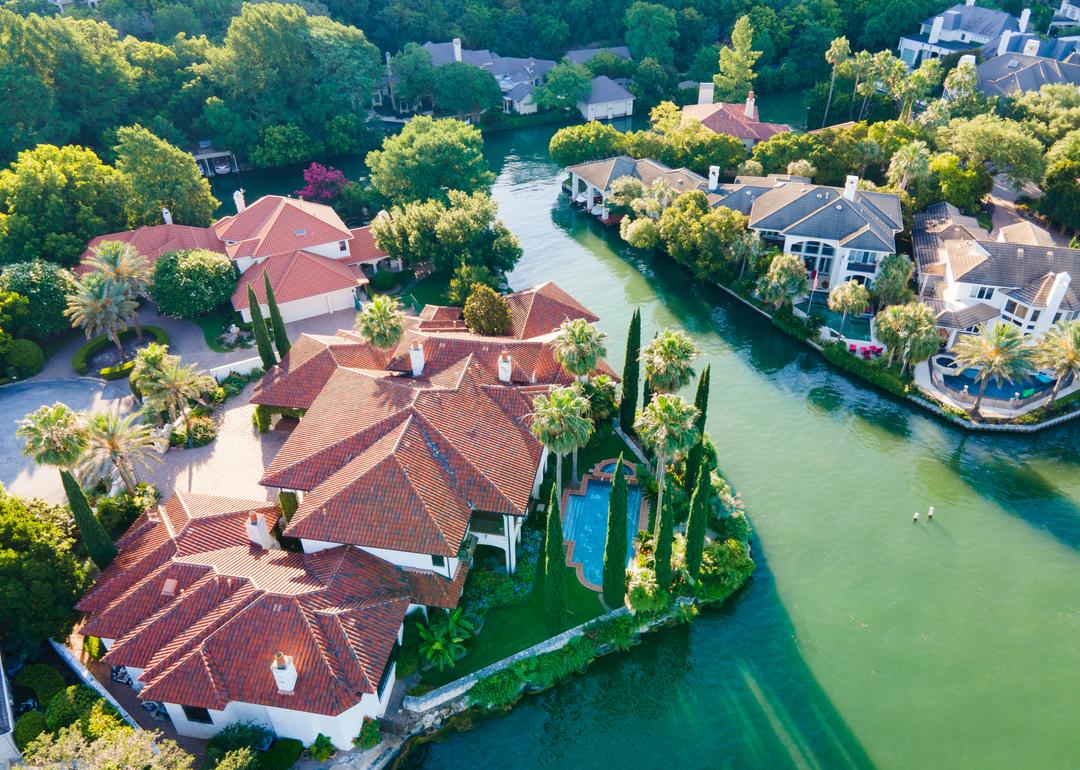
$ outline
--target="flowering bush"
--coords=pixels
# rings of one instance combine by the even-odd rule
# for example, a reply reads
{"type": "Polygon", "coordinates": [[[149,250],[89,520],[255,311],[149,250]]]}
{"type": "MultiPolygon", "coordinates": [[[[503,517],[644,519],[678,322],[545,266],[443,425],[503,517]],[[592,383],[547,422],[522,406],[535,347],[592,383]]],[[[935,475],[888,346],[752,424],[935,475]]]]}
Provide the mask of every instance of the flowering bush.
{"type": "Polygon", "coordinates": [[[472,613],[482,613],[494,607],[502,606],[522,600],[530,594],[534,584],[543,535],[541,531],[527,527],[522,533],[522,538],[518,550],[517,570],[514,575],[502,574],[485,565],[475,566],[470,573],[463,590],[462,606],[472,613]]]}
{"type": "Polygon", "coordinates": [[[332,167],[326,166],[313,162],[304,172],[305,187],[295,193],[305,200],[328,203],[336,199],[348,182],[343,172],[332,167]]]}

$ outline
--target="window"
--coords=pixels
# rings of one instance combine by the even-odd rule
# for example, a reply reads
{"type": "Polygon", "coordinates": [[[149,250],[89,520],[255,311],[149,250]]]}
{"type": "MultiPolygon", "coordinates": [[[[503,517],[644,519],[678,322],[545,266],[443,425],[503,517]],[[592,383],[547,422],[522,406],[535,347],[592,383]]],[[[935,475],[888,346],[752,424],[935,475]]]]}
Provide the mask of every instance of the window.
{"type": "Polygon", "coordinates": [[[438,555],[432,555],[432,563],[434,567],[445,567],[445,557],[438,555]]]}
{"type": "Polygon", "coordinates": [[[1027,318],[1030,308],[1012,300],[1006,302],[1003,312],[1008,315],[1015,318],[1010,320],[1017,320],[1021,321],[1027,318]]]}
{"type": "Polygon", "coordinates": [[[1062,313],[1058,312],[1059,313],[1055,313],[1052,324],[1055,324],[1059,322],[1062,316],[1062,313]]]}
{"type": "Polygon", "coordinates": [[[857,251],[850,251],[848,257],[850,263],[865,264],[876,264],[876,253],[870,251],[861,250],[857,251]]]}
{"type": "Polygon", "coordinates": [[[994,289],[991,287],[985,287],[975,286],[971,288],[970,297],[980,299],[987,300],[992,298],[994,294],[994,289]]]}
{"type": "Polygon", "coordinates": [[[347,251],[348,247],[347,242],[343,240],[338,242],[339,250],[339,251],[343,252],[347,251]]]}
{"type": "Polygon", "coordinates": [[[396,658],[400,648],[396,640],[387,660],[387,663],[381,675],[377,688],[377,698],[381,700],[391,672],[396,662],[396,658]]]}
{"type": "Polygon", "coordinates": [[[187,720],[191,722],[203,724],[214,724],[209,712],[206,708],[183,705],[181,707],[187,720]]]}
{"type": "Polygon", "coordinates": [[[1041,314],[1041,310],[1033,310],[1029,319],[1029,323],[1033,324],[1038,321],[1041,314]]]}

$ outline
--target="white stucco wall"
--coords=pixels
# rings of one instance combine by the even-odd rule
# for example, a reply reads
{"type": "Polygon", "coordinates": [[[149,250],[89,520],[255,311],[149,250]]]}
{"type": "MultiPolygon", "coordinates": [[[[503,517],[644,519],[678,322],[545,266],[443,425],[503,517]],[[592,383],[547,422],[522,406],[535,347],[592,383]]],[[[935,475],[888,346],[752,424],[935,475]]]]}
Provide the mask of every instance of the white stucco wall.
{"type": "MultiPolygon", "coordinates": [[[[316,296],[279,304],[279,309],[285,322],[288,323],[355,307],[353,288],[339,290],[316,296]]],[[[251,319],[250,308],[244,308],[240,312],[244,321],[250,323],[251,319]]],[[[268,317],[269,310],[267,304],[261,304],[264,318],[268,317]]]]}
{"type": "Polygon", "coordinates": [[[345,243],[345,249],[343,252],[339,246],[339,242],[335,241],[317,246],[309,247],[304,250],[309,252],[336,259],[342,259],[350,256],[350,252],[351,244],[350,245],[351,236],[342,239],[345,243]]]}
{"type": "Polygon", "coordinates": [[[580,101],[577,106],[584,119],[589,120],[601,120],[633,115],[633,99],[627,99],[593,104],[588,104],[580,101]]]}
{"type": "MultiPolygon", "coordinates": [[[[455,574],[459,559],[446,556],[443,567],[437,567],[433,564],[432,555],[386,549],[356,546],[362,550],[383,560],[399,566],[433,571],[444,576],[451,576],[455,574]]],[[[342,544],[308,539],[302,539],[301,544],[305,553],[312,553],[341,545],[342,544]]]]}

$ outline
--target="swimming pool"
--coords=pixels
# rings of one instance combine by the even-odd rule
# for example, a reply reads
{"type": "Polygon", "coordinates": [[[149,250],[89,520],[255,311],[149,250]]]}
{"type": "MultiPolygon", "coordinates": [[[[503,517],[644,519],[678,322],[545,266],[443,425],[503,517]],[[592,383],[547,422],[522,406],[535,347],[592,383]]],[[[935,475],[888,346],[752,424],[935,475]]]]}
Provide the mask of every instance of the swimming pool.
{"type": "MultiPolygon", "coordinates": [[[[586,475],[582,483],[583,493],[572,492],[567,495],[563,524],[564,528],[564,538],[571,546],[569,564],[578,568],[583,583],[596,590],[601,590],[603,575],[603,560],[607,531],[608,504],[612,488],[610,481],[586,475]]],[[[641,489],[635,482],[628,485],[627,521],[628,557],[633,557],[633,539],[639,530],[641,518],[641,489]]]]}
{"type": "MultiPolygon", "coordinates": [[[[991,379],[987,386],[985,393],[985,397],[1006,400],[1011,399],[1018,393],[1025,397],[1050,390],[1053,386],[1054,380],[1041,374],[1030,374],[1011,382],[1001,381],[1000,384],[991,379]]],[[[966,385],[971,396],[977,395],[980,385],[977,381],[979,370],[968,368],[957,374],[944,374],[944,381],[948,387],[961,392],[966,385]]]]}

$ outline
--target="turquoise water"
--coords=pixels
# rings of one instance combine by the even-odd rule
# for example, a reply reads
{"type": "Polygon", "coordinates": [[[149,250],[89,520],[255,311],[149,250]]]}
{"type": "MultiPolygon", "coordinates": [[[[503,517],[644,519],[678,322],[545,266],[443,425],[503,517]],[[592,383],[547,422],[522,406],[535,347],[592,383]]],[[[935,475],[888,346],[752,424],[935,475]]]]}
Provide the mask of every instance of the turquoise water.
{"type": "MultiPolygon", "coordinates": [[[[575,565],[580,564],[583,577],[591,587],[600,587],[603,581],[603,560],[607,534],[607,522],[609,501],[612,488],[612,483],[596,478],[588,478],[583,496],[572,493],[568,495],[564,520],[564,540],[573,542],[569,560],[575,565]]],[[[639,530],[641,518],[641,489],[636,483],[627,486],[627,518],[628,554],[633,555],[633,539],[639,530]]]]}

